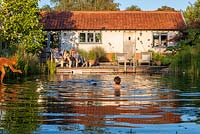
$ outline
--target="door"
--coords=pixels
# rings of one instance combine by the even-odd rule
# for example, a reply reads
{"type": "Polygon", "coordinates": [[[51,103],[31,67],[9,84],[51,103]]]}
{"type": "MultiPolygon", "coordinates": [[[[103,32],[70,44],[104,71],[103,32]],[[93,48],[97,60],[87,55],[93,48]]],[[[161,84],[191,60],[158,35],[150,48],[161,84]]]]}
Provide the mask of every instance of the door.
{"type": "Polygon", "coordinates": [[[124,32],[124,36],[123,47],[123,52],[126,53],[127,53],[127,59],[132,59],[135,54],[136,48],[135,43],[136,45],[135,40],[135,32],[130,31],[128,32],[124,32]]]}

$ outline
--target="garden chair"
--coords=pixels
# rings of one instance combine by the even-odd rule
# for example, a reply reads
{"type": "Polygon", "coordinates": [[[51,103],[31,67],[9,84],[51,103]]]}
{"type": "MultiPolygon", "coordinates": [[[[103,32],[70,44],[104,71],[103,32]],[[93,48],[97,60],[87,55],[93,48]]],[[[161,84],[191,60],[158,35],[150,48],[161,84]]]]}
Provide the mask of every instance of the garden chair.
{"type": "Polygon", "coordinates": [[[140,58],[138,60],[138,64],[140,65],[144,64],[151,65],[152,57],[152,52],[141,52],[140,58]]]}

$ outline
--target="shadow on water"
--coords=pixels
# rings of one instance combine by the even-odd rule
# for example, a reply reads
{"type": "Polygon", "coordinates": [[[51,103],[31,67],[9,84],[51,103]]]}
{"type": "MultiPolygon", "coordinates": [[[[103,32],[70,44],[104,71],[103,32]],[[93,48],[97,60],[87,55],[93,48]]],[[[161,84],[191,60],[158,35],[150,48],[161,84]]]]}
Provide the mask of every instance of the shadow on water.
{"type": "Polygon", "coordinates": [[[17,84],[9,83],[5,85],[1,85],[0,104],[0,133],[41,133],[70,133],[79,134],[90,133],[94,134],[105,133],[131,133],[136,134],[143,133],[147,133],[151,134],[156,133],[166,134],[173,133],[179,134],[184,133],[195,133],[199,132],[200,112],[200,86],[199,81],[195,81],[188,78],[162,75],[136,74],[117,74],[122,78],[121,89],[116,91],[113,87],[115,74],[84,74],[80,75],[64,74],[59,74],[54,76],[38,76],[24,80],[20,83],[17,84]]]}

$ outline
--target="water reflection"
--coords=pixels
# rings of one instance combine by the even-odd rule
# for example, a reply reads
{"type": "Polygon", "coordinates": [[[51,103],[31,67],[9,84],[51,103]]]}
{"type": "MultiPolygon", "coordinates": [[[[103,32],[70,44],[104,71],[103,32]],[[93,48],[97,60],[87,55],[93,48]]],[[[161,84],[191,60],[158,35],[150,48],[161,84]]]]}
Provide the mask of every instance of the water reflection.
{"type": "Polygon", "coordinates": [[[23,86],[19,84],[15,84],[9,85],[10,84],[5,85],[1,85],[1,90],[0,101],[1,99],[0,106],[0,117],[1,115],[0,122],[0,132],[4,134],[5,133],[11,133],[9,134],[18,133],[25,133],[27,134],[32,132],[30,131],[34,131],[37,130],[40,120],[39,122],[38,114],[39,110],[38,109],[39,106],[36,101],[38,97],[35,93],[36,86],[35,88],[31,81],[31,83],[26,83],[31,85],[30,88],[32,85],[32,88],[28,89],[26,84],[25,82],[23,86]]]}
{"type": "Polygon", "coordinates": [[[20,84],[9,84],[1,87],[0,102],[0,112],[1,116],[0,121],[0,131],[12,133],[33,133],[31,132],[40,133],[108,133],[167,133],[194,133],[198,132],[200,117],[200,92],[198,82],[187,81],[188,85],[186,86],[178,83],[181,83],[177,77],[170,76],[154,75],[124,74],[118,74],[122,78],[120,91],[113,88],[113,78],[117,75],[113,74],[86,74],[78,75],[60,74],[52,77],[38,77],[34,79],[26,80],[20,84]]]}

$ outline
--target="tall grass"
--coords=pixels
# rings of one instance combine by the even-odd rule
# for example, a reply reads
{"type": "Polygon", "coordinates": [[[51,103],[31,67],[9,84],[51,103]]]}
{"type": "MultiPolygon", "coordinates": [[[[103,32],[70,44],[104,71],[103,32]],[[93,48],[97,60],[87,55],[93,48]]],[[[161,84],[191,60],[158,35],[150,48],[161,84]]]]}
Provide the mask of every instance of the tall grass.
{"type": "Polygon", "coordinates": [[[40,72],[40,61],[37,55],[34,55],[30,53],[25,53],[22,55],[17,55],[18,59],[18,66],[17,64],[18,68],[20,68],[21,69],[24,75],[26,75],[39,74],[40,72]]]}
{"type": "Polygon", "coordinates": [[[194,77],[195,77],[199,78],[200,74],[200,45],[195,45],[197,46],[184,46],[183,50],[178,52],[174,57],[174,59],[173,59],[171,64],[170,67],[175,73],[182,73],[193,76],[194,77]]]}
{"type": "Polygon", "coordinates": [[[105,58],[106,60],[106,53],[103,47],[97,46],[93,48],[89,51],[89,54],[94,54],[96,58],[96,60],[101,62],[102,60],[103,62],[105,58]]]}
{"type": "Polygon", "coordinates": [[[50,75],[54,74],[56,71],[56,63],[51,61],[52,60],[47,60],[47,64],[48,72],[50,75]]]}

